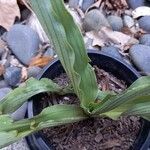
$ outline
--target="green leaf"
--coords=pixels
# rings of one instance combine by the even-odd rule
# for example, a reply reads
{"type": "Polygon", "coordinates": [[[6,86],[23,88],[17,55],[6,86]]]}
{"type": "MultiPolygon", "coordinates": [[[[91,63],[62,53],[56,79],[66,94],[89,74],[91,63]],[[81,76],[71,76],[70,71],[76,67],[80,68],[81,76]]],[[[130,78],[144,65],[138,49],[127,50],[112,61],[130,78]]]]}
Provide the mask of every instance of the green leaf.
{"type": "Polygon", "coordinates": [[[91,112],[96,108],[99,106],[100,107],[101,106],[108,100],[116,95],[114,92],[107,91],[103,91],[99,90],[97,97],[95,101],[95,102],[90,103],[89,108],[90,112],[91,112]]]}
{"type": "Polygon", "coordinates": [[[136,81],[125,91],[123,93],[113,97],[108,100],[102,105],[97,105],[97,108],[91,113],[96,114],[104,114],[102,113],[109,114],[107,113],[111,114],[111,112],[117,113],[115,112],[119,111],[120,113],[120,114],[136,104],[140,103],[147,102],[150,100],[150,76],[145,76],[140,78],[136,81]]]}
{"type": "Polygon", "coordinates": [[[34,79],[35,78],[31,78],[26,81],[24,86],[20,87],[17,88],[12,91],[5,97],[0,101],[0,114],[6,114],[11,113],[15,111],[25,102],[30,98],[35,95],[44,92],[58,92],[60,94],[64,94],[68,92],[71,92],[67,88],[65,89],[61,87],[52,81],[52,80],[44,78],[40,80],[34,79]]]}
{"type": "Polygon", "coordinates": [[[127,111],[122,114],[124,115],[136,115],[141,117],[149,121],[150,121],[150,102],[147,102],[143,103],[137,104],[128,109],[127,111]]]}
{"type": "Polygon", "coordinates": [[[7,115],[1,115],[0,118],[0,148],[2,148],[24,137],[32,133],[40,130],[47,127],[52,127],[60,125],[65,125],[63,124],[71,123],[83,120],[89,117],[83,112],[83,111],[80,107],[73,105],[55,105],[46,108],[38,115],[30,119],[26,119],[19,121],[14,121],[7,115]]]}
{"type": "Polygon", "coordinates": [[[31,5],[41,24],[47,35],[52,41],[54,45],[57,54],[67,74],[70,79],[73,86],[75,92],[79,98],[81,103],[81,108],[82,106],[85,110],[89,111],[87,107],[88,107],[90,102],[94,102],[97,96],[98,92],[98,87],[96,81],[96,77],[93,68],[88,64],[89,60],[84,44],[82,36],[78,28],[74,22],[72,17],[68,12],[65,7],[62,0],[43,0],[45,1],[37,0],[30,0],[31,4],[31,5]]]}

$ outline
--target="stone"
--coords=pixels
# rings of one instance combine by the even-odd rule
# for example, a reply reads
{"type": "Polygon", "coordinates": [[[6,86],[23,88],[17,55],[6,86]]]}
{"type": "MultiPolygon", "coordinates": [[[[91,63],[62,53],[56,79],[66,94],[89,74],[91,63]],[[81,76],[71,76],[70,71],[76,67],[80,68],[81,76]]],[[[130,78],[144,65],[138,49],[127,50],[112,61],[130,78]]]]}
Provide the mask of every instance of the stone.
{"type": "Polygon", "coordinates": [[[5,88],[1,88],[0,91],[0,102],[12,89],[7,87],[5,88]]]}
{"type": "Polygon", "coordinates": [[[131,58],[133,62],[139,70],[140,70],[146,73],[150,73],[150,47],[145,45],[139,44],[135,45],[134,45],[130,48],[129,53],[131,58]]]}
{"type": "Polygon", "coordinates": [[[11,117],[14,119],[12,120],[17,120],[15,121],[23,119],[25,116],[27,108],[27,102],[25,102],[22,106],[13,113],[12,112],[11,117]]]}
{"type": "Polygon", "coordinates": [[[4,49],[0,48],[0,58],[1,58],[4,52],[4,49]]]}
{"type": "Polygon", "coordinates": [[[45,51],[44,56],[54,56],[54,50],[50,48],[49,48],[45,51]]]}
{"type": "Polygon", "coordinates": [[[8,85],[13,86],[17,86],[19,83],[21,79],[21,68],[15,67],[9,67],[7,68],[6,69],[4,74],[4,78],[5,80],[8,84],[8,85]]]}
{"type": "Polygon", "coordinates": [[[124,27],[125,26],[129,28],[133,27],[134,25],[134,19],[131,17],[127,15],[126,14],[123,18],[124,27]]]}
{"type": "Polygon", "coordinates": [[[94,4],[95,1],[93,0],[83,0],[82,6],[82,10],[85,12],[92,4],[94,4]]]}
{"type": "Polygon", "coordinates": [[[77,8],[79,4],[79,0],[69,0],[69,6],[73,8],[77,8]]]}
{"type": "Polygon", "coordinates": [[[144,35],[139,39],[139,43],[145,45],[150,46],[150,34],[146,34],[144,35]]]}
{"type": "Polygon", "coordinates": [[[25,139],[24,138],[19,141],[17,141],[17,142],[6,147],[1,149],[2,150],[30,150],[27,143],[25,139]]]}
{"type": "Polygon", "coordinates": [[[127,0],[127,4],[128,4],[130,8],[134,9],[138,7],[146,5],[145,4],[145,0],[127,0]]]}
{"type": "Polygon", "coordinates": [[[89,31],[93,30],[97,31],[101,29],[101,28],[105,26],[106,27],[110,27],[110,26],[106,18],[101,11],[97,10],[98,9],[94,9],[90,11],[85,15],[85,17],[83,21],[83,28],[85,31],[89,31]]]}
{"type": "Polygon", "coordinates": [[[110,15],[110,17],[109,15],[107,19],[109,23],[114,31],[120,31],[123,27],[123,22],[121,17],[113,15],[110,15]]]}
{"type": "Polygon", "coordinates": [[[33,67],[29,67],[28,70],[28,77],[35,77],[36,78],[39,74],[39,73],[42,69],[40,67],[34,66],[33,67]]]}
{"type": "Polygon", "coordinates": [[[140,28],[141,28],[146,31],[149,32],[150,32],[150,16],[143,16],[145,17],[141,17],[138,21],[140,28]]]}
{"type": "Polygon", "coordinates": [[[2,88],[8,87],[8,85],[5,80],[1,80],[0,83],[0,91],[1,89],[2,88]]]}
{"type": "Polygon", "coordinates": [[[38,34],[32,29],[29,26],[25,25],[15,24],[17,25],[13,25],[9,32],[7,34],[6,40],[9,47],[16,56],[23,64],[28,65],[33,57],[37,55],[38,50],[40,42],[40,40],[38,34]]]}
{"type": "Polygon", "coordinates": [[[110,46],[108,47],[104,47],[100,50],[103,52],[109,55],[119,59],[121,60],[122,58],[121,54],[119,52],[119,48],[113,47],[114,46],[110,46]]]}

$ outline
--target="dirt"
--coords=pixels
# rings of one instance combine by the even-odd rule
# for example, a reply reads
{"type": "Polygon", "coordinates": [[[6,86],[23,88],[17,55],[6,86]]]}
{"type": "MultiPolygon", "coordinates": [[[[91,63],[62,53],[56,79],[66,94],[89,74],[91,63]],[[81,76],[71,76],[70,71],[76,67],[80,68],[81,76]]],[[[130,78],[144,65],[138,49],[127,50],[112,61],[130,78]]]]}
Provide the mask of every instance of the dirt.
{"type": "MultiPolygon", "coordinates": [[[[141,125],[139,117],[132,116],[130,117],[122,117],[117,121],[112,120],[108,118],[92,118],[84,121],[80,121],[80,122],[52,128],[47,128],[42,131],[43,136],[49,141],[56,150],[126,150],[131,149],[133,145],[140,130],[141,125]]],[[[106,72],[105,71],[94,66],[96,74],[99,87],[102,91],[109,90],[119,93],[127,88],[124,82],[119,80],[112,75],[106,72]]],[[[74,94],[70,94],[63,96],[51,94],[45,94],[42,101],[40,103],[41,110],[49,105],[52,105],[60,103],[67,104],[79,104],[78,99],[74,94]],[[51,98],[54,101],[50,101],[51,98]]],[[[54,81],[61,85],[68,85],[69,80],[65,74],[61,74],[60,77],[55,79],[54,81]]]]}

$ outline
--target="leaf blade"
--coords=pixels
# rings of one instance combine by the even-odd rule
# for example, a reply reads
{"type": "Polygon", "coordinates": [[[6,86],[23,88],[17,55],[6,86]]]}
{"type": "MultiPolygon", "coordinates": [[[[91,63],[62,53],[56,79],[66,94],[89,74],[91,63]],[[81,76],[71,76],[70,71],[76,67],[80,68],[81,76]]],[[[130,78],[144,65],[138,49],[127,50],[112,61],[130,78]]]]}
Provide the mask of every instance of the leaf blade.
{"type": "Polygon", "coordinates": [[[92,68],[88,63],[89,61],[81,34],[79,30],[75,24],[72,17],[65,8],[64,4],[63,4],[62,0],[43,1],[37,0],[31,0],[31,5],[38,18],[42,25],[47,35],[52,41],[54,45],[57,54],[68,76],[69,76],[73,86],[75,92],[79,98],[81,102],[81,106],[86,110],[90,102],[95,100],[97,96],[98,91],[98,87],[96,83],[96,77],[92,68]]]}
{"type": "Polygon", "coordinates": [[[121,94],[118,95],[111,98],[102,105],[97,106],[93,112],[93,114],[96,113],[105,113],[111,111],[113,111],[113,109],[122,109],[122,111],[126,111],[124,110],[128,109],[134,105],[139,103],[146,102],[149,100],[150,100],[150,76],[144,76],[146,77],[142,77],[137,80],[125,91],[121,94]]]}
{"type": "Polygon", "coordinates": [[[60,94],[64,92],[64,93],[67,92],[67,89],[64,89],[52,81],[52,80],[44,78],[40,80],[34,79],[35,78],[30,78],[25,82],[25,86],[21,87],[19,87],[15,89],[6,95],[0,102],[0,110],[1,114],[6,114],[11,113],[17,110],[20,106],[30,98],[35,95],[44,92],[56,92],[60,93],[60,94]]]}
{"type": "Polygon", "coordinates": [[[0,140],[0,148],[2,148],[30,134],[40,130],[47,127],[51,127],[79,121],[83,120],[88,118],[88,117],[83,111],[80,107],[73,105],[56,105],[45,108],[39,115],[37,115],[30,119],[26,119],[19,121],[14,121],[7,115],[1,115],[0,118],[0,123],[1,121],[0,128],[0,140]]]}

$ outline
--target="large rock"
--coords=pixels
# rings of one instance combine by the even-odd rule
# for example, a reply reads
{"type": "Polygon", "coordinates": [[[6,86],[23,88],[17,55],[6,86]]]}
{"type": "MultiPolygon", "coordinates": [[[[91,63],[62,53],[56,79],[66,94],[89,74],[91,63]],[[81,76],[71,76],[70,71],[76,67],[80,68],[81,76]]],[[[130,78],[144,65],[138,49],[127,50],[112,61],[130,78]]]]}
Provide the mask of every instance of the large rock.
{"type": "Polygon", "coordinates": [[[134,25],[134,19],[131,17],[127,15],[126,14],[123,18],[124,27],[125,26],[129,28],[133,27],[134,25]]]}
{"type": "Polygon", "coordinates": [[[83,29],[86,31],[96,30],[96,31],[100,30],[103,26],[110,27],[110,26],[106,18],[101,11],[97,10],[98,9],[94,9],[90,11],[85,15],[85,17],[83,23],[83,29]]]}
{"type": "Polygon", "coordinates": [[[0,91],[0,101],[13,89],[9,88],[5,87],[7,88],[1,88],[0,91]]]}
{"type": "Polygon", "coordinates": [[[148,32],[150,32],[150,16],[143,16],[145,17],[141,17],[138,22],[139,22],[139,26],[144,30],[148,32]]]}
{"type": "Polygon", "coordinates": [[[3,88],[8,87],[8,85],[5,80],[1,80],[0,83],[0,89],[3,88]]]}
{"type": "Polygon", "coordinates": [[[146,34],[142,36],[139,40],[140,44],[141,44],[145,45],[150,46],[150,34],[146,34]]]}
{"type": "Polygon", "coordinates": [[[77,8],[79,4],[79,0],[69,0],[69,6],[73,8],[77,8]]]}
{"type": "Polygon", "coordinates": [[[5,80],[8,84],[8,85],[12,86],[16,86],[20,83],[21,77],[21,68],[15,67],[9,67],[7,68],[6,69],[4,74],[4,78],[5,80]]]}
{"type": "Polygon", "coordinates": [[[49,48],[45,51],[44,56],[54,56],[55,54],[54,50],[50,48],[49,48]]]}
{"type": "Polygon", "coordinates": [[[16,56],[23,64],[28,65],[32,57],[34,57],[37,53],[38,47],[39,49],[40,40],[38,34],[32,29],[29,26],[16,24],[10,30],[7,35],[6,40],[8,44],[8,45],[12,51],[16,56]]]}
{"type": "Polygon", "coordinates": [[[129,51],[129,53],[133,62],[137,67],[138,69],[146,73],[150,73],[150,47],[145,45],[138,44],[133,46],[132,46],[129,51]]]}
{"type": "Polygon", "coordinates": [[[85,11],[93,4],[94,4],[95,1],[93,0],[83,0],[82,6],[82,10],[85,11]]]}
{"type": "Polygon", "coordinates": [[[109,23],[114,31],[120,31],[123,27],[123,22],[121,17],[113,15],[109,15],[111,16],[107,16],[109,17],[107,18],[109,23]]]}
{"type": "Polygon", "coordinates": [[[134,9],[138,7],[146,5],[145,4],[145,0],[127,0],[127,2],[130,8],[134,9]]]}

